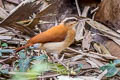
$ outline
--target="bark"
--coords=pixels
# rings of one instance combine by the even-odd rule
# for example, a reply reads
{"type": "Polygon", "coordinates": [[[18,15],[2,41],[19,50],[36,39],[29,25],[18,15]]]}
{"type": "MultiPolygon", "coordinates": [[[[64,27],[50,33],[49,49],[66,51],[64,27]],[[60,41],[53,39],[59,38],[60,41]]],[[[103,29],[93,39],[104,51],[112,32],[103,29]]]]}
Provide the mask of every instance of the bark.
{"type": "Polygon", "coordinates": [[[120,29],[120,0],[103,0],[99,6],[100,7],[96,14],[95,19],[96,20],[101,22],[107,25],[109,26],[107,27],[110,27],[115,30],[116,30],[120,29]]]}

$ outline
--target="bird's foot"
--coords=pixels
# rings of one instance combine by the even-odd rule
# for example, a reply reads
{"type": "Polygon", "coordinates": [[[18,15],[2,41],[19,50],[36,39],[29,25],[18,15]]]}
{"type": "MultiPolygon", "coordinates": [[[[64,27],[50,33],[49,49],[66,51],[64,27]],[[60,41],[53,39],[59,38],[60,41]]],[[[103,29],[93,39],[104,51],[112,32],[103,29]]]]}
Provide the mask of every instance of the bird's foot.
{"type": "Polygon", "coordinates": [[[55,54],[54,57],[58,63],[59,63],[65,67],[67,68],[67,66],[62,62],[64,57],[64,54],[59,60],[58,55],[56,56],[55,54]]]}

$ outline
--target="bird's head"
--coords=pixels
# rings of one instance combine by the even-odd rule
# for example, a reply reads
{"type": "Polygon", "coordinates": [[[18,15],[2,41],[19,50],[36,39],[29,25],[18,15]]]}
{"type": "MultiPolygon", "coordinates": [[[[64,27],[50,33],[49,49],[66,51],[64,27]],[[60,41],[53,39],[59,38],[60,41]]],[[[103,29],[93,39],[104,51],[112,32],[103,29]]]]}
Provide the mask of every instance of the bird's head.
{"type": "Polygon", "coordinates": [[[61,22],[67,27],[72,28],[78,24],[78,19],[75,17],[68,17],[70,18],[66,18],[61,22]]]}

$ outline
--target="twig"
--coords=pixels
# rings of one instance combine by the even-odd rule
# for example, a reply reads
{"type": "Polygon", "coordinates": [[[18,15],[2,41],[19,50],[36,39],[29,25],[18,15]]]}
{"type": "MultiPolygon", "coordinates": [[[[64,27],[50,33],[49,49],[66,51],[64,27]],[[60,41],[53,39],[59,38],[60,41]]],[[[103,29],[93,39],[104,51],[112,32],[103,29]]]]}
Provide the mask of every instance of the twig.
{"type": "Polygon", "coordinates": [[[92,10],[91,9],[91,14],[95,12],[100,8],[98,7],[96,8],[92,10]]]}
{"type": "Polygon", "coordinates": [[[105,55],[93,52],[87,53],[81,51],[77,51],[77,50],[70,48],[66,48],[72,51],[80,54],[86,56],[95,58],[105,61],[107,61],[103,58],[112,59],[117,59],[117,57],[105,55]],[[91,54],[90,55],[90,53],[91,53],[91,54]]]}
{"type": "Polygon", "coordinates": [[[67,69],[68,67],[61,61],[59,61],[61,60],[55,57],[55,59],[67,69]]]}
{"type": "Polygon", "coordinates": [[[19,57],[12,56],[8,58],[0,61],[0,63],[2,63],[11,64],[12,62],[17,60],[18,58],[19,57]]]}
{"type": "Polygon", "coordinates": [[[107,72],[107,70],[106,70],[100,74],[97,78],[101,80],[107,72]]]}
{"type": "Polygon", "coordinates": [[[84,11],[83,9],[82,16],[85,17],[86,17],[90,8],[89,6],[85,6],[84,11]]]}
{"type": "Polygon", "coordinates": [[[47,78],[59,76],[61,74],[53,74],[51,75],[50,75],[38,76],[38,78],[47,78]]]}
{"type": "Polygon", "coordinates": [[[80,8],[78,2],[78,0],[75,0],[76,5],[79,17],[80,15],[81,17],[81,13],[80,8]]]}

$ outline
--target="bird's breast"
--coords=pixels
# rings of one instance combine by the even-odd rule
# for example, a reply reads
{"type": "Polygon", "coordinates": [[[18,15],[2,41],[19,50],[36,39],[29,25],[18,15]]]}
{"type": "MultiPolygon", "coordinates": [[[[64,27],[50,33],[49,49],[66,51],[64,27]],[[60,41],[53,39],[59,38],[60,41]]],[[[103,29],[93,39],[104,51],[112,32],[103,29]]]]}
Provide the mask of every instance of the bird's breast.
{"type": "Polygon", "coordinates": [[[73,30],[69,30],[67,33],[67,35],[65,39],[66,40],[64,40],[60,42],[51,42],[45,43],[40,47],[50,53],[59,53],[66,48],[71,45],[74,40],[75,36],[75,31],[73,30]]]}
{"type": "Polygon", "coordinates": [[[43,44],[41,47],[43,49],[50,53],[60,53],[64,48],[64,41],[60,42],[51,42],[43,44]]]}

